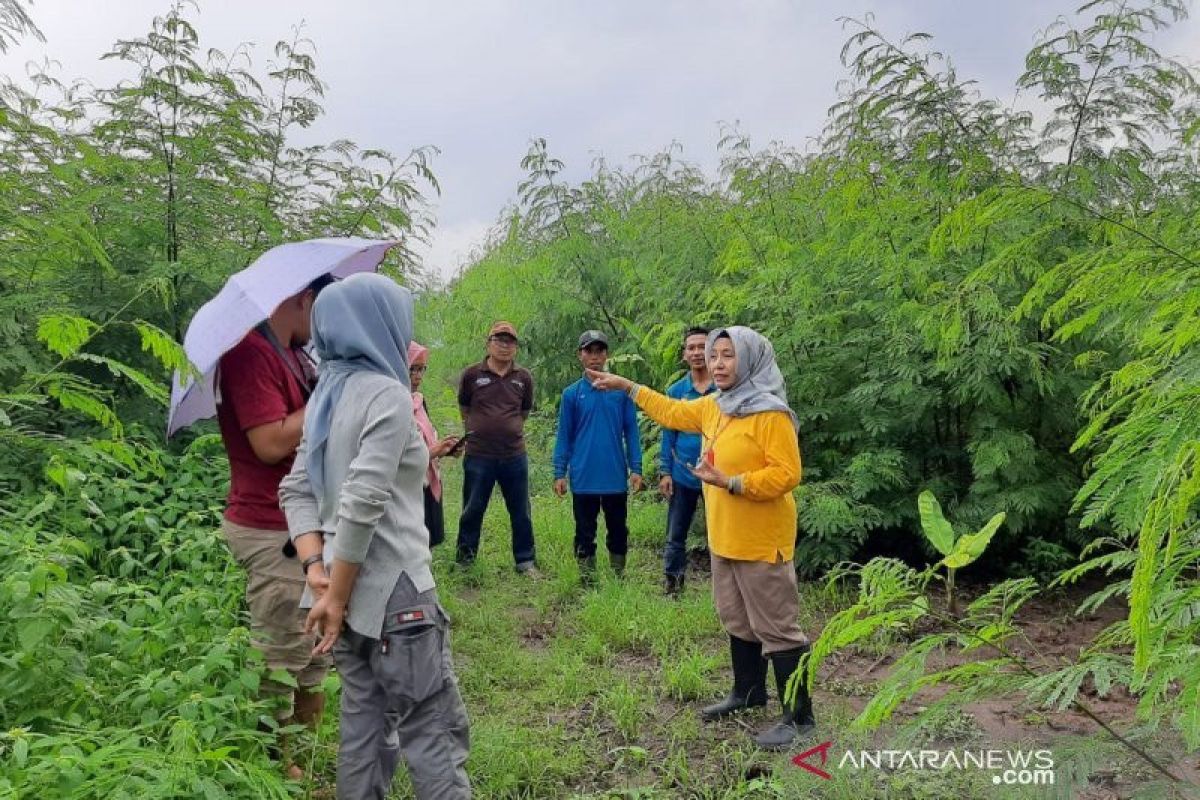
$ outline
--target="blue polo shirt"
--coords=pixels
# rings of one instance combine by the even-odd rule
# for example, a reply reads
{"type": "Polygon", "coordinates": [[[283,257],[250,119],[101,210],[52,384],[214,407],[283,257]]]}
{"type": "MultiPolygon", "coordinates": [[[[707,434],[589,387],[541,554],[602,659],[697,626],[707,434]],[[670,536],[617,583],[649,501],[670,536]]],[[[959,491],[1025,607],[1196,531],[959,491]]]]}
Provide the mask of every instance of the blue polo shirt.
{"type": "MultiPolygon", "coordinates": [[[[694,490],[701,489],[701,483],[683,464],[676,460],[674,452],[680,460],[694,465],[700,457],[702,442],[700,434],[680,432],[663,428],[660,458],[660,475],[671,475],[675,483],[694,490]]],[[[668,397],[679,400],[694,400],[716,391],[715,383],[710,380],[707,390],[702,393],[695,388],[690,372],[670,386],[666,393],[668,397]]]]}
{"type": "Polygon", "coordinates": [[[627,492],[628,474],[642,474],[642,455],[635,407],[630,397],[624,392],[596,390],[585,378],[565,388],[561,399],[553,460],[555,479],[569,476],[572,492],[576,494],[617,494],[627,492]]]}

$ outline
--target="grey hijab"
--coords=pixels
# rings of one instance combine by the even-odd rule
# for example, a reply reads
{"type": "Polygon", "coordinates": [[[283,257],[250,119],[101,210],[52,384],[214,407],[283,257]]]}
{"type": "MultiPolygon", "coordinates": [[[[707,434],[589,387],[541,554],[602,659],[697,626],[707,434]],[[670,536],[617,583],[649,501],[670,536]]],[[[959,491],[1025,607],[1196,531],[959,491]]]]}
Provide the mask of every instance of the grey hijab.
{"type": "Polygon", "coordinates": [[[307,443],[307,472],[314,491],[319,497],[324,491],[324,454],[334,412],[350,375],[359,372],[372,372],[392,378],[406,387],[410,387],[407,354],[413,326],[413,300],[410,292],[384,276],[373,273],[359,273],[324,288],[314,304],[312,312],[313,342],[320,360],[318,383],[307,405],[303,434],[307,443]]]}
{"type": "Polygon", "coordinates": [[[731,339],[737,358],[737,370],[733,386],[726,390],[718,390],[716,401],[722,412],[732,417],[742,417],[769,411],[783,411],[789,415],[795,428],[799,422],[788,404],[784,379],[776,363],[774,350],[770,341],[753,329],[743,326],[713,329],[709,334],[706,343],[706,357],[711,360],[715,341],[725,333],[731,339]]]}

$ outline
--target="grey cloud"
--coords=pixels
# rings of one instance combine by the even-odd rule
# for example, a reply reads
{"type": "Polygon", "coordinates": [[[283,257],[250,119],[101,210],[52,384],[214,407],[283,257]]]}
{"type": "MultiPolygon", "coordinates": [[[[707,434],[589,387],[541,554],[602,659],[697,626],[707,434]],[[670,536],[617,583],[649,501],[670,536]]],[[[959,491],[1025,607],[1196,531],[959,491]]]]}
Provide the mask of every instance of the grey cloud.
{"type": "MultiPolygon", "coordinates": [[[[512,199],[520,173],[518,163],[533,136],[546,136],[553,153],[568,163],[570,177],[583,177],[596,153],[620,164],[632,153],[650,153],[678,140],[686,158],[712,169],[720,120],[739,120],[741,129],[762,145],[775,138],[797,144],[819,132],[843,71],[837,55],[847,34],[836,17],[874,12],[877,25],[896,38],[918,29],[933,33],[938,47],[950,53],[962,76],[979,79],[981,92],[1007,100],[1037,31],[1076,5],[1062,0],[1013,0],[965,3],[941,0],[828,3],[762,1],[572,2],[398,2],[274,0],[252,2],[204,2],[197,23],[205,44],[227,49],[242,41],[256,42],[255,60],[262,65],[273,43],[301,19],[318,48],[318,70],[330,87],[325,102],[327,114],[303,139],[324,141],[338,136],[400,152],[429,143],[443,149],[433,166],[444,188],[430,256],[435,266],[451,271],[453,257],[512,199]]],[[[116,38],[138,35],[168,3],[134,0],[115,3],[39,0],[31,12],[49,40],[44,45],[29,41],[0,60],[8,74],[19,73],[23,59],[47,53],[63,62],[65,74],[110,79],[114,66],[96,59],[116,38]]],[[[1194,56],[1200,28],[1191,20],[1166,35],[1160,44],[1166,53],[1194,56]]]]}

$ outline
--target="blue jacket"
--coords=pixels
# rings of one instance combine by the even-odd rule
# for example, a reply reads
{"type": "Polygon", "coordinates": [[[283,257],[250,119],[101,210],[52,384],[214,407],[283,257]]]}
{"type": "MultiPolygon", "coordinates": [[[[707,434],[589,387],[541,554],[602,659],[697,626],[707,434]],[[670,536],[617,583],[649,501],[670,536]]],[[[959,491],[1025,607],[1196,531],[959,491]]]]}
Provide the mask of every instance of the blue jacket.
{"type": "MultiPolygon", "coordinates": [[[[675,483],[694,490],[701,489],[701,483],[679,460],[694,464],[699,460],[702,444],[701,435],[681,432],[663,428],[660,456],[660,475],[671,475],[675,483]],[[678,455],[678,461],[674,454],[678,455]]],[[[666,394],[673,399],[694,400],[716,391],[715,385],[711,380],[705,393],[698,392],[692,382],[690,372],[669,387],[666,394]]]]}
{"type": "Polygon", "coordinates": [[[587,379],[581,379],[564,389],[560,406],[553,462],[555,479],[569,476],[572,492],[578,494],[614,494],[627,492],[628,473],[642,474],[642,455],[635,407],[630,397],[624,392],[595,390],[587,379]]]}

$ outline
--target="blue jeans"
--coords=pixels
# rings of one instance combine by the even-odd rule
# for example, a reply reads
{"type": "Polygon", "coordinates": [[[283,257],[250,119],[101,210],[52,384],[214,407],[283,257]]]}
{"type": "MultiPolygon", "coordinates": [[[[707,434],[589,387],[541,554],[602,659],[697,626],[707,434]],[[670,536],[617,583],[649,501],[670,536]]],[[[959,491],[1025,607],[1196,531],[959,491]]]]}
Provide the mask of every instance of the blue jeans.
{"type": "Polygon", "coordinates": [[[677,576],[684,574],[686,567],[686,541],[698,502],[702,495],[702,489],[692,489],[676,483],[669,503],[667,521],[667,541],[664,556],[664,574],[677,576]]]}
{"type": "Polygon", "coordinates": [[[466,456],[463,465],[463,508],[459,523],[456,553],[458,562],[471,562],[478,552],[483,519],[494,487],[498,483],[510,517],[512,532],[512,550],[515,563],[519,567],[532,564],[536,558],[529,497],[528,461],[525,454],[511,458],[497,459],[466,456]]]}

